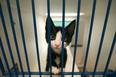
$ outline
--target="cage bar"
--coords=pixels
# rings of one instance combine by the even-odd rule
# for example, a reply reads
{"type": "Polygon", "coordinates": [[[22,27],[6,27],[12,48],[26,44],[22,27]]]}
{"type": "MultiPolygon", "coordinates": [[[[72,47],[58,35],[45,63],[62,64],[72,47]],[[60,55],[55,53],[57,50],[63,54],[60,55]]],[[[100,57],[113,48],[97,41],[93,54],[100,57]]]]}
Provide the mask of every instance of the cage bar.
{"type": "Polygon", "coordinates": [[[111,47],[107,61],[104,72],[104,76],[102,77],[105,77],[106,73],[107,70],[110,62],[113,51],[116,41],[116,31],[112,42],[112,43],[111,47]]]}
{"type": "MultiPolygon", "coordinates": [[[[40,55],[39,57],[40,53],[39,55],[39,50],[38,46],[39,48],[38,43],[37,30],[36,22],[36,18],[35,14],[36,16],[35,11],[35,7],[34,0],[30,0],[33,2],[31,2],[32,4],[32,10],[33,16],[34,28],[35,39],[36,41],[35,40],[36,44],[36,49],[37,53],[38,65],[39,72],[42,73],[41,72],[40,59],[40,55]]],[[[40,73],[40,77],[41,77],[41,75],[40,73]]]]}
{"type": "Polygon", "coordinates": [[[48,26],[47,29],[48,27],[48,52],[50,56],[49,55],[50,63],[50,77],[52,77],[52,58],[51,45],[50,34],[51,34],[50,21],[50,0],[47,0],[47,7],[48,19],[48,24],[47,22],[48,26]]]}
{"type": "Polygon", "coordinates": [[[97,56],[94,68],[93,77],[94,77],[94,74],[96,71],[99,59],[101,51],[104,38],[104,36],[106,29],[108,19],[110,11],[110,7],[111,7],[112,0],[109,0],[108,3],[106,14],[103,28],[102,33],[102,34],[99,47],[97,56]]]}
{"type": "MultiPolygon", "coordinates": [[[[3,56],[3,57],[5,61],[6,66],[8,70],[8,75],[9,73],[10,77],[12,77],[9,65],[5,54],[4,49],[1,38],[0,36],[0,45],[3,56]]],[[[1,5],[0,6],[0,14],[2,22],[3,27],[5,28],[6,25],[5,22],[2,10],[1,5]]]]}
{"type": "Polygon", "coordinates": [[[112,77],[116,77],[116,69],[113,75],[115,76],[112,77]]]}
{"type": "MultiPolygon", "coordinates": [[[[5,71],[2,61],[0,56],[0,58],[0,66],[2,74],[3,76],[5,71]]],[[[0,45],[0,47],[1,47],[1,46],[0,45]]],[[[1,73],[0,72],[0,74],[1,74],[1,73]]]]}
{"type": "Polygon", "coordinates": [[[72,70],[72,77],[73,77],[74,70],[76,57],[76,53],[77,47],[76,49],[78,38],[78,34],[79,26],[80,14],[81,4],[81,0],[78,0],[78,6],[76,7],[78,7],[77,11],[77,15],[76,28],[76,35],[75,33],[76,37],[75,38],[74,51],[73,63],[72,70]]]}
{"type": "MultiPolygon", "coordinates": [[[[10,71],[10,67],[9,67],[8,61],[7,61],[6,55],[5,56],[4,47],[3,47],[2,41],[1,41],[1,38],[0,38],[1,51],[2,51],[3,57],[5,61],[6,66],[8,70],[8,73],[10,77],[12,77],[11,71],[10,71]]],[[[3,75],[6,75],[3,73],[3,75]]],[[[5,72],[5,71],[4,71],[5,72]]]]}
{"type": "Polygon", "coordinates": [[[30,72],[29,62],[27,52],[25,39],[23,27],[21,14],[20,7],[19,0],[16,0],[16,4],[17,8],[19,21],[20,25],[20,27],[22,38],[24,49],[25,56],[27,65],[27,68],[29,73],[29,77],[31,77],[30,72]]]}
{"type": "Polygon", "coordinates": [[[65,21],[65,0],[62,0],[62,50],[61,55],[62,53],[61,60],[61,77],[63,77],[63,72],[62,74],[63,70],[64,58],[64,40],[65,34],[64,33],[65,29],[64,31],[65,21]]]}
{"type": "MultiPolygon", "coordinates": [[[[31,73],[27,72],[22,73],[25,74],[23,75],[30,75],[28,74],[35,75],[40,75],[40,72],[29,72],[31,73]]],[[[102,71],[98,72],[95,72],[94,74],[97,75],[103,75],[105,73],[102,71]]],[[[52,73],[48,72],[41,72],[41,75],[50,75],[52,73]]],[[[71,75],[73,73],[71,72],[63,72],[62,71],[63,75],[71,75]]],[[[84,73],[82,72],[74,72],[73,75],[82,75],[84,73]]],[[[114,74],[115,76],[116,72],[107,72],[107,75],[111,75],[114,74]]],[[[85,75],[93,75],[93,74],[93,72],[85,72],[85,75]]],[[[8,72],[4,72],[5,75],[9,75],[9,73],[8,72]]],[[[22,75],[22,74],[21,72],[18,72],[18,75],[22,75]]],[[[15,75],[15,72],[11,72],[12,75],[15,75]]],[[[61,74],[61,73],[60,72],[60,74],[61,74]]]]}
{"type": "MultiPolygon", "coordinates": [[[[7,2],[9,9],[8,7],[10,20],[11,24],[12,32],[14,38],[16,49],[16,50],[18,57],[19,62],[21,70],[22,73],[23,71],[22,63],[21,59],[18,46],[16,35],[16,32],[15,31],[13,19],[11,9],[9,1],[7,2]]],[[[23,77],[24,77],[23,73],[22,76],[23,77]]]]}
{"type": "Polygon", "coordinates": [[[91,19],[90,28],[88,40],[86,52],[84,64],[83,74],[82,77],[84,77],[84,75],[86,68],[87,61],[88,57],[90,44],[91,38],[93,27],[94,18],[96,6],[96,0],[93,1],[93,6],[91,19]]]}
{"type": "MultiPolygon", "coordinates": [[[[3,13],[2,12],[2,8],[0,8],[1,10],[1,15],[3,27],[6,39],[9,51],[11,59],[13,66],[15,66],[15,63],[14,58],[12,52],[10,43],[7,31],[6,26],[4,19],[3,13]]],[[[16,68],[14,68],[16,76],[17,77],[18,77],[17,73],[16,68]]],[[[10,6],[8,4],[9,2],[7,0],[7,5],[10,6]]],[[[9,6],[8,8],[10,8],[9,6]]]]}

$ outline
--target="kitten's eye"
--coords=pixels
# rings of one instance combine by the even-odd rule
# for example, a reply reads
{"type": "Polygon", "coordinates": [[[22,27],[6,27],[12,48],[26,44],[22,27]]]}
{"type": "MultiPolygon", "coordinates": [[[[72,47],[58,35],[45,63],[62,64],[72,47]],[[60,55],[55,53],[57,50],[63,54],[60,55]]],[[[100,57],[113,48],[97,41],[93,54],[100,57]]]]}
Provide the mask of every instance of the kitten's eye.
{"type": "Polygon", "coordinates": [[[68,41],[67,40],[67,38],[64,38],[64,42],[68,41]]]}
{"type": "Polygon", "coordinates": [[[51,35],[50,38],[51,40],[55,40],[55,36],[51,35]]]}

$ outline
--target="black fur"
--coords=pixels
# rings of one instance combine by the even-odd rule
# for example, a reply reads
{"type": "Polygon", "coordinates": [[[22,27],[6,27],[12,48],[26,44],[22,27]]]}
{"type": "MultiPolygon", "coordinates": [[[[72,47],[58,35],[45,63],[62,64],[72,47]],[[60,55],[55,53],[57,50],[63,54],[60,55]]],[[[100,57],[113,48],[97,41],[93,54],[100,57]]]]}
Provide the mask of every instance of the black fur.
{"type": "MultiPolygon", "coordinates": [[[[62,60],[61,61],[62,57],[61,56],[63,55],[55,53],[51,48],[52,58],[52,66],[59,68],[61,67],[61,62],[62,60]],[[59,57],[60,58],[60,62],[58,66],[55,61],[56,57],[59,57]]],[[[50,52],[49,50],[47,56],[47,60],[46,69],[44,70],[49,71],[50,63],[50,56],[49,52],[50,52]]],[[[64,58],[63,62],[64,60],[63,67],[64,69],[66,64],[67,58],[67,51],[68,50],[64,49],[64,58]]]]}
{"type": "MultiPolygon", "coordinates": [[[[65,42],[66,42],[68,46],[70,42],[71,42],[73,34],[74,34],[75,24],[75,20],[73,21],[65,28],[65,33],[64,31],[65,34],[64,39],[65,37],[65,42]]],[[[52,60],[52,66],[59,68],[61,68],[61,67],[62,62],[61,64],[62,59],[61,61],[62,57],[62,56],[61,52],[60,54],[56,53],[51,47],[51,52],[52,58],[51,56],[52,60]],[[57,65],[55,61],[56,57],[59,57],[60,59],[60,63],[58,64],[57,65]]],[[[51,32],[50,36],[56,37],[57,32],[60,31],[62,32],[62,27],[56,27],[53,22],[51,18],[50,19],[50,24],[51,32]]],[[[49,51],[50,53],[49,49],[49,45],[48,47],[47,60],[45,71],[49,71],[50,65],[50,56],[49,51]]],[[[64,49],[64,53],[63,57],[64,55],[64,59],[63,62],[64,60],[63,67],[64,68],[65,68],[67,59],[67,51],[65,47],[64,49]]],[[[46,32],[45,35],[46,41],[48,44],[48,19],[47,17],[46,23],[46,27],[45,28],[46,32]]],[[[53,39],[49,39],[52,40],[56,38],[51,38],[53,39]]]]}

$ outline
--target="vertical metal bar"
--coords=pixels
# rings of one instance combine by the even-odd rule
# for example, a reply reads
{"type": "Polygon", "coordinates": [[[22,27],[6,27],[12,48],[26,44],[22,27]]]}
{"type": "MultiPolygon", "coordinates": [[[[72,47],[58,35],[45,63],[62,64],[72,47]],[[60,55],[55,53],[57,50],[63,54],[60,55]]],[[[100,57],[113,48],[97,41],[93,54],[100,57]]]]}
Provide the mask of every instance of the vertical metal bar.
{"type": "Polygon", "coordinates": [[[8,62],[5,54],[3,44],[1,40],[1,37],[0,40],[1,49],[5,62],[6,66],[8,70],[9,76],[12,77],[12,76],[8,62]]]}
{"type": "Polygon", "coordinates": [[[114,77],[116,77],[116,69],[113,76],[114,77]]]}
{"type": "MultiPolygon", "coordinates": [[[[9,8],[8,7],[9,12],[8,10],[10,19],[12,31],[15,43],[17,55],[18,55],[19,65],[20,63],[21,72],[23,73],[23,70],[22,63],[19,51],[18,45],[17,41],[16,34],[14,26],[14,22],[13,21],[11,9],[10,5],[9,0],[7,0],[7,4],[9,8]]],[[[24,73],[23,75],[22,73],[22,77],[24,77],[24,73]]]]}
{"type": "Polygon", "coordinates": [[[110,61],[113,51],[116,41],[116,31],[112,42],[112,43],[111,47],[107,61],[104,72],[104,76],[102,77],[105,77],[106,73],[107,70],[109,65],[110,61]]]}
{"type": "MultiPolygon", "coordinates": [[[[7,43],[9,50],[11,58],[12,64],[13,62],[14,70],[14,71],[16,75],[16,77],[18,77],[17,71],[15,65],[14,57],[13,56],[11,47],[10,43],[7,32],[6,25],[3,25],[4,30],[7,42],[7,43]]],[[[9,0],[7,0],[7,6],[9,14],[9,16],[11,12],[9,11],[11,11],[10,8],[10,4],[9,0]]],[[[11,20],[11,15],[10,17],[10,22],[11,20]]]]}
{"type": "MultiPolygon", "coordinates": [[[[75,36],[76,34],[75,38],[74,51],[73,64],[72,69],[72,73],[74,73],[75,62],[76,58],[76,49],[78,37],[78,30],[79,26],[80,14],[81,2],[81,0],[78,0],[78,4],[77,9],[78,7],[77,11],[77,15],[76,28],[76,32],[75,36]]],[[[73,75],[71,76],[73,77],[73,75]]]]}
{"type": "Polygon", "coordinates": [[[52,77],[52,58],[51,45],[50,34],[51,34],[50,21],[50,0],[47,0],[47,7],[48,19],[48,24],[47,22],[48,26],[47,29],[48,27],[48,52],[50,56],[49,55],[50,63],[50,77],[52,77]]]}
{"type": "Polygon", "coordinates": [[[22,21],[21,13],[20,8],[19,0],[16,0],[16,4],[18,13],[19,23],[20,23],[20,27],[22,38],[24,47],[25,59],[26,57],[27,68],[29,73],[29,77],[31,77],[30,72],[29,62],[27,52],[25,39],[23,26],[22,21]]]}
{"type": "Polygon", "coordinates": [[[93,3],[92,14],[91,19],[90,28],[88,40],[87,46],[85,59],[84,63],[84,67],[82,77],[84,77],[84,74],[86,69],[86,65],[88,57],[89,50],[91,38],[93,27],[94,18],[96,6],[96,0],[94,0],[93,3]]]}
{"type": "MultiPolygon", "coordinates": [[[[2,61],[0,56],[0,58],[0,67],[2,74],[3,76],[5,71],[2,61]]],[[[0,47],[1,49],[1,44],[0,47]]]]}
{"type": "MultiPolygon", "coordinates": [[[[10,70],[10,68],[8,64],[8,63],[4,50],[3,45],[0,37],[0,43],[1,47],[0,45],[2,52],[3,56],[7,67],[10,77],[12,77],[10,70]]],[[[1,6],[1,3],[0,5],[0,14],[3,26],[3,27],[5,31],[5,35],[8,35],[6,31],[6,26],[3,14],[1,6]]]]}
{"type": "Polygon", "coordinates": [[[94,77],[94,74],[96,71],[98,63],[101,50],[104,38],[104,36],[106,28],[109,15],[111,5],[112,1],[113,0],[109,0],[107,10],[104,23],[102,34],[100,42],[99,48],[97,56],[96,61],[94,68],[93,77],[94,77]]]}
{"type": "Polygon", "coordinates": [[[36,22],[36,18],[35,14],[36,16],[35,11],[35,7],[34,0],[30,0],[32,1],[32,10],[33,16],[34,28],[35,39],[36,45],[37,56],[38,62],[38,68],[40,73],[40,77],[41,77],[41,70],[40,61],[39,50],[38,46],[39,48],[38,43],[37,31],[36,22]]]}
{"type": "MultiPolygon", "coordinates": [[[[3,65],[1,58],[0,56],[0,66],[2,73],[3,76],[5,71],[3,65]]],[[[0,11],[1,9],[1,3],[0,5],[0,11]]],[[[1,16],[1,10],[0,12],[0,18],[1,16]]],[[[0,44],[0,49],[1,47],[1,42],[0,44]]],[[[1,41],[1,37],[0,39],[1,41]]]]}
{"type": "Polygon", "coordinates": [[[61,61],[62,59],[61,64],[61,73],[62,73],[61,77],[63,77],[63,70],[64,58],[64,40],[65,34],[64,33],[65,29],[64,31],[65,21],[65,0],[62,0],[62,57],[61,61]]]}

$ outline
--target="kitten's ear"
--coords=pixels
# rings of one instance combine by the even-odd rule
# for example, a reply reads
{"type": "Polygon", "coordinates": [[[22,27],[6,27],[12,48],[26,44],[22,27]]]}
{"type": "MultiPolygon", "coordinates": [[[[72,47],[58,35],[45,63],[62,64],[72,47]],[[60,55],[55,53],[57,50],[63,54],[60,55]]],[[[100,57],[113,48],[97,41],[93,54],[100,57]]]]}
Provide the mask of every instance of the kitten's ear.
{"type": "Polygon", "coordinates": [[[55,26],[50,16],[50,18],[47,17],[46,22],[46,27],[45,27],[47,31],[48,26],[49,26],[48,22],[50,19],[50,23],[49,21],[51,29],[52,31],[52,27],[54,30],[55,26]]]}
{"type": "Polygon", "coordinates": [[[67,32],[72,35],[74,34],[75,27],[76,21],[77,20],[73,20],[65,29],[65,32],[67,32]]]}

